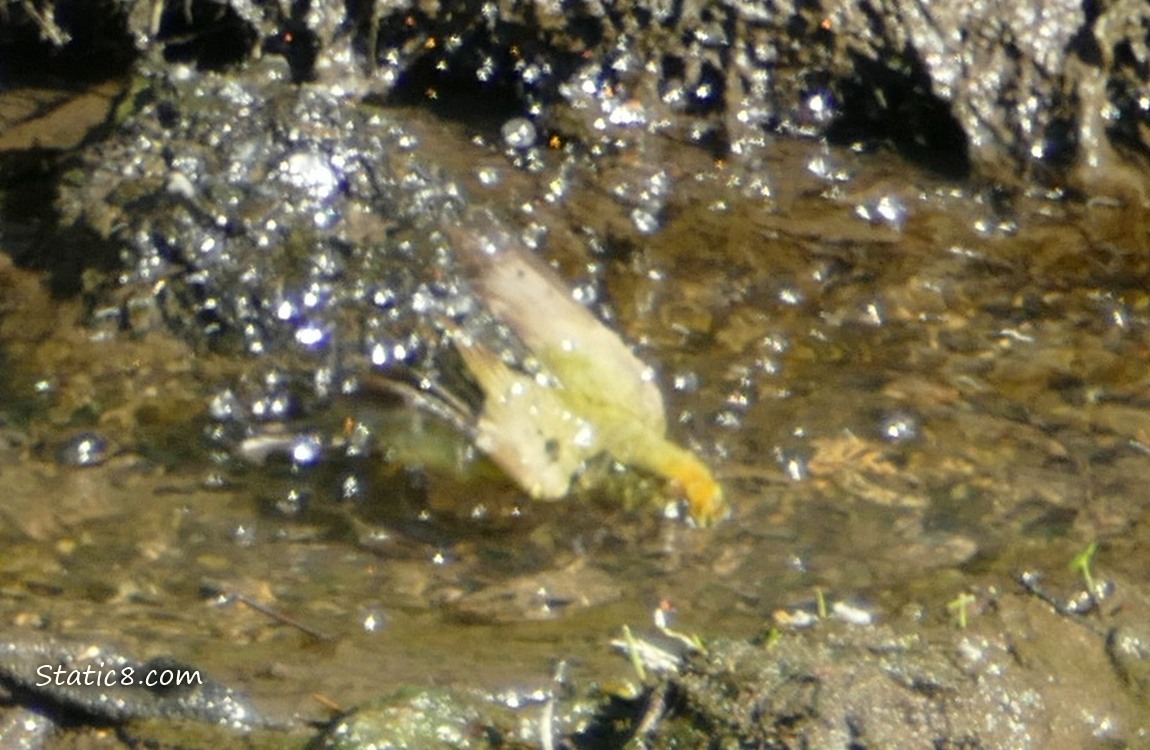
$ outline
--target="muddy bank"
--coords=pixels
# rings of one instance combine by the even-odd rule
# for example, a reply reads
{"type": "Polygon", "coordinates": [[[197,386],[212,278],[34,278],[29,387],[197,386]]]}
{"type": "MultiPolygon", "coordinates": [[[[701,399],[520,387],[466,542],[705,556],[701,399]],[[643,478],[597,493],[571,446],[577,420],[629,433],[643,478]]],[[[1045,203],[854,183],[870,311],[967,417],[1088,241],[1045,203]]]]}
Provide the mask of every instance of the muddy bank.
{"type": "Polygon", "coordinates": [[[653,135],[697,143],[757,170],[772,135],[820,136],[866,148],[892,142],[905,155],[952,174],[976,173],[1005,186],[1059,185],[1136,202],[1144,200],[1147,107],[1141,93],[1147,78],[1146,10],[1138,3],[1031,2],[1007,7],[989,3],[878,3],[702,2],[557,5],[549,2],[471,4],[395,2],[297,4],[290,9],[259,3],[57,2],[13,3],[0,20],[0,39],[15,58],[91,61],[87,69],[123,66],[136,55],[215,70],[239,66],[259,55],[282,56],[292,81],[309,81],[470,117],[505,119],[517,114],[529,118],[539,135],[577,141],[607,152],[624,143],[644,151],[658,150],[653,135]]]}

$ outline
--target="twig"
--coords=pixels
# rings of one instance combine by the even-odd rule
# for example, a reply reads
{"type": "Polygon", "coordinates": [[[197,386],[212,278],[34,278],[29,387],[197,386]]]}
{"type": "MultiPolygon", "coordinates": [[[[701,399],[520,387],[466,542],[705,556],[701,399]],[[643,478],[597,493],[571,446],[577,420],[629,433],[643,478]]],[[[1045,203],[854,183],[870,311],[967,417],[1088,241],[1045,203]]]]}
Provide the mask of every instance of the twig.
{"type": "Polygon", "coordinates": [[[54,3],[50,1],[46,3],[43,13],[36,8],[32,0],[23,0],[22,5],[26,13],[36,22],[40,29],[42,38],[61,48],[71,40],[71,36],[61,28],[54,20],[54,3]]]}
{"type": "Polygon", "coordinates": [[[330,642],[336,640],[331,636],[321,632],[293,618],[252,599],[245,595],[236,593],[232,595],[235,600],[270,618],[287,626],[292,627],[321,641],[330,642]]]}

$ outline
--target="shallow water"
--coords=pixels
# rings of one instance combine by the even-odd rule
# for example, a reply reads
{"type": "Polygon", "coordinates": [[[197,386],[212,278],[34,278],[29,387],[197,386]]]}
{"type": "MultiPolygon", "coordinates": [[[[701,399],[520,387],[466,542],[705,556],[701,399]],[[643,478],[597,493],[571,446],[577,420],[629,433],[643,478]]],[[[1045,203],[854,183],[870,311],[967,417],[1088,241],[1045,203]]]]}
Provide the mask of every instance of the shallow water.
{"type": "MultiPolygon", "coordinates": [[[[575,680],[626,677],[632,668],[607,646],[624,625],[646,627],[654,610],[673,611],[676,628],[709,636],[746,636],[768,628],[777,609],[812,605],[817,595],[858,606],[881,619],[951,620],[947,604],[964,592],[1008,587],[1020,568],[1047,570],[1053,586],[1075,586],[1068,562],[1090,542],[1099,541],[1098,569],[1141,581],[1145,568],[1143,508],[1150,470],[1150,402],[1146,395],[1148,276],[1144,215],[1103,198],[1086,203],[1043,194],[1006,201],[975,185],[941,181],[882,153],[859,154],[810,142],[780,140],[770,148],[764,170],[770,190],[750,190],[755,178],[687,146],[664,145],[674,189],[658,230],[646,235],[602,218],[602,185],[582,184],[555,218],[569,223],[554,235],[578,238],[582,222],[620,240],[587,271],[588,248],[561,244],[550,249],[573,283],[594,285],[618,329],[659,372],[674,436],[698,450],[725,483],[733,517],[711,530],[664,518],[659,502],[620,504],[612,485],[557,504],[532,504],[497,477],[467,477],[405,461],[246,466],[212,447],[207,401],[250,363],[202,354],[172,336],[110,337],[85,327],[78,300],[50,301],[36,273],[0,267],[5,385],[0,407],[0,464],[6,496],[0,516],[0,621],[6,627],[113,641],[144,656],[166,653],[201,667],[276,712],[324,716],[317,694],[346,707],[409,682],[530,690],[548,684],[556,661],[569,661],[575,680]],[[61,460],[60,445],[91,429],[109,442],[107,461],[89,467],[61,460]],[[283,614],[275,620],[243,599],[283,614]]],[[[352,398],[333,407],[333,425],[350,415],[423,452],[460,450],[429,417],[381,411],[379,405],[352,398]]],[[[429,160],[448,165],[502,164],[503,157],[453,133],[424,139],[429,160]]],[[[527,186],[511,179],[474,197],[512,212],[527,186]]],[[[656,495],[649,480],[627,496],[656,495]]]]}

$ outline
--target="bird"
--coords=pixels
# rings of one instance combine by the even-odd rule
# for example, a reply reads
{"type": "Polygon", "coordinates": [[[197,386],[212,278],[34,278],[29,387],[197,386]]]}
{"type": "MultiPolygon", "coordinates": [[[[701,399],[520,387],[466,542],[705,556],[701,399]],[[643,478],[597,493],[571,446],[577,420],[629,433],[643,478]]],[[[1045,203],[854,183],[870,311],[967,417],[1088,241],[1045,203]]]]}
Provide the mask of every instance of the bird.
{"type": "Polygon", "coordinates": [[[722,487],[702,459],[668,439],[664,402],[652,369],[641,361],[619,335],[573,298],[563,280],[488,210],[470,209],[449,227],[446,234],[466,280],[485,309],[517,337],[537,365],[529,369],[520,366],[459,329],[452,340],[466,368],[483,393],[483,404],[473,433],[475,444],[527,493],[537,499],[558,499],[568,494],[573,480],[588,460],[604,453],[620,463],[664,477],[685,501],[691,520],[699,526],[711,526],[729,513],[722,487]]]}

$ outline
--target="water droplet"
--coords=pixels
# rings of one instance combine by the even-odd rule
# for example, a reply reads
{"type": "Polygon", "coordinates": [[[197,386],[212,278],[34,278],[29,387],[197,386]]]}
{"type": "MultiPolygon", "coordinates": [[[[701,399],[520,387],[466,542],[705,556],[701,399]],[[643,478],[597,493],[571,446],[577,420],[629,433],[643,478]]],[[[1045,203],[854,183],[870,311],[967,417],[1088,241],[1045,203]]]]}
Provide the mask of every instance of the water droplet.
{"type": "Polygon", "coordinates": [[[310,501],[310,492],[300,487],[292,487],[273,503],[273,507],[276,512],[286,517],[293,517],[301,515],[306,511],[310,501]]]}
{"type": "Polygon", "coordinates": [[[308,348],[314,348],[324,343],[326,337],[326,333],[324,329],[318,325],[309,323],[296,330],[295,335],[295,340],[301,345],[308,348]]]}
{"type": "Polygon", "coordinates": [[[388,619],[382,607],[376,606],[369,606],[361,609],[360,614],[360,620],[362,629],[368,633],[375,633],[380,632],[385,629],[388,623],[388,619]]]}
{"type": "Polygon", "coordinates": [[[344,501],[353,501],[364,496],[364,488],[363,483],[358,475],[354,474],[347,474],[341,483],[340,490],[340,499],[344,501]]]}
{"type": "Polygon", "coordinates": [[[878,201],[860,204],[855,207],[855,214],[865,220],[878,224],[885,224],[897,230],[901,230],[907,218],[907,210],[904,203],[898,198],[890,195],[881,197],[878,201]]]}
{"type": "Polygon", "coordinates": [[[278,421],[285,419],[291,411],[291,398],[286,394],[271,394],[253,402],[251,408],[252,415],[261,420],[278,421]]]}
{"type": "Polygon", "coordinates": [[[737,429],[741,427],[743,423],[741,415],[733,411],[725,410],[717,414],[714,421],[717,426],[729,429],[737,429]]]}
{"type": "Polygon", "coordinates": [[[809,478],[809,471],[806,458],[786,451],[780,453],[779,460],[785,475],[792,481],[801,481],[809,478]]]}
{"type": "Polygon", "coordinates": [[[316,435],[310,434],[295,437],[297,438],[292,442],[291,451],[292,460],[298,465],[309,465],[318,461],[322,455],[323,445],[322,440],[316,435]]]}
{"type": "Polygon", "coordinates": [[[174,171],[169,175],[166,186],[167,191],[174,195],[190,201],[196,198],[196,190],[191,180],[184,174],[178,171],[174,171]]]}
{"type": "Polygon", "coordinates": [[[501,129],[501,134],[505,144],[510,148],[521,150],[531,147],[536,141],[537,135],[536,128],[530,120],[520,117],[510,119],[504,123],[501,129]]]}
{"type": "Polygon", "coordinates": [[[778,290],[778,298],[781,303],[790,306],[794,306],[800,304],[804,301],[805,297],[801,290],[793,286],[784,286],[778,290]]]}
{"type": "Polygon", "coordinates": [[[594,446],[596,435],[594,428],[590,424],[581,421],[580,426],[573,439],[574,444],[579,447],[585,449],[589,449],[594,446]]]}
{"type": "Polygon", "coordinates": [[[884,439],[895,444],[903,443],[917,438],[919,433],[919,423],[916,416],[904,411],[897,411],[883,417],[880,423],[879,432],[884,439]]]}
{"type": "Polygon", "coordinates": [[[835,115],[835,103],[832,94],[826,90],[821,90],[810,96],[806,101],[806,106],[812,118],[816,123],[825,124],[831,120],[835,115]]]}
{"type": "Polygon", "coordinates": [[[861,312],[861,320],[865,323],[874,326],[882,326],[885,321],[884,311],[880,302],[872,301],[865,304],[861,312]]]}
{"type": "Polygon", "coordinates": [[[693,393],[699,388],[699,377],[697,373],[689,371],[687,372],[679,373],[674,376],[672,383],[674,390],[685,393],[693,393]]]}
{"type": "Polygon", "coordinates": [[[631,219],[633,224],[640,233],[646,235],[652,234],[660,227],[657,218],[648,211],[641,208],[634,208],[631,213],[631,219]]]}
{"type": "Polygon", "coordinates": [[[243,416],[243,405],[232,390],[227,389],[213,396],[209,404],[209,413],[212,418],[218,421],[230,421],[238,419],[243,416]]]}
{"type": "Polygon", "coordinates": [[[821,179],[831,182],[845,182],[850,179],[850,174],[843,168],[824,155],[817,155],[808,161],[807,168],[809,171],[821,179]]]}
{"type": "Polygon", "coordinates": [[[252,547],[257,542],[255,529],[250,525],[239,524],[233,529],[232,538],[239,547],[252,547]]]}
{"type": "Polygon", "coordinates": [[[298,312],[294,303],[288,300],[282,300],[276,307],[275,314],[278,319],[282,321],[287,321],[293,318],[298,312]]]}
{"type": "Polygon", "coordinates": [[[339,178],[326,158],[318,154],[310,153],[297,153],[290,156],[283,162],[281,169],[289,183],[304,190],[312,197],[318,200],[326,199],[335,193],[339,186],[339,178]]]}
{"type": "Polygon", "coordinates": [[[107,460],[109,447],[105,438],[93,432],[84,432],[73,437],[61,445],[57,453],[57,459],[61,464],[79,467],[88,467],[102,464],[107,460]]]}
{"type": "Polygon", "coordinates": [[[612,108],[609,113],[608,120],[611,124],[621,126],[632,126],[645,124],[647,120],[647,115],[641,104],[636,100],[630,100],[620,103],[612,108]]]}
{"type": "Polygon", "coordinates": [[[1129,324],[1129,316],[1127,308],[1123,305],[1119,304],[1115,304],[1110,311],[1109,318],[1110,322],[1116,327],[1123,330],[1127,328],[1129,324]]]}
{"type": "Polygon", "coordinates": [[[477,172],[477,176],[481,184],[486,187],[491,187],[499,184],[500,180],[500,176],[499,171],[491,167],[481,167],[477,172]]]}

